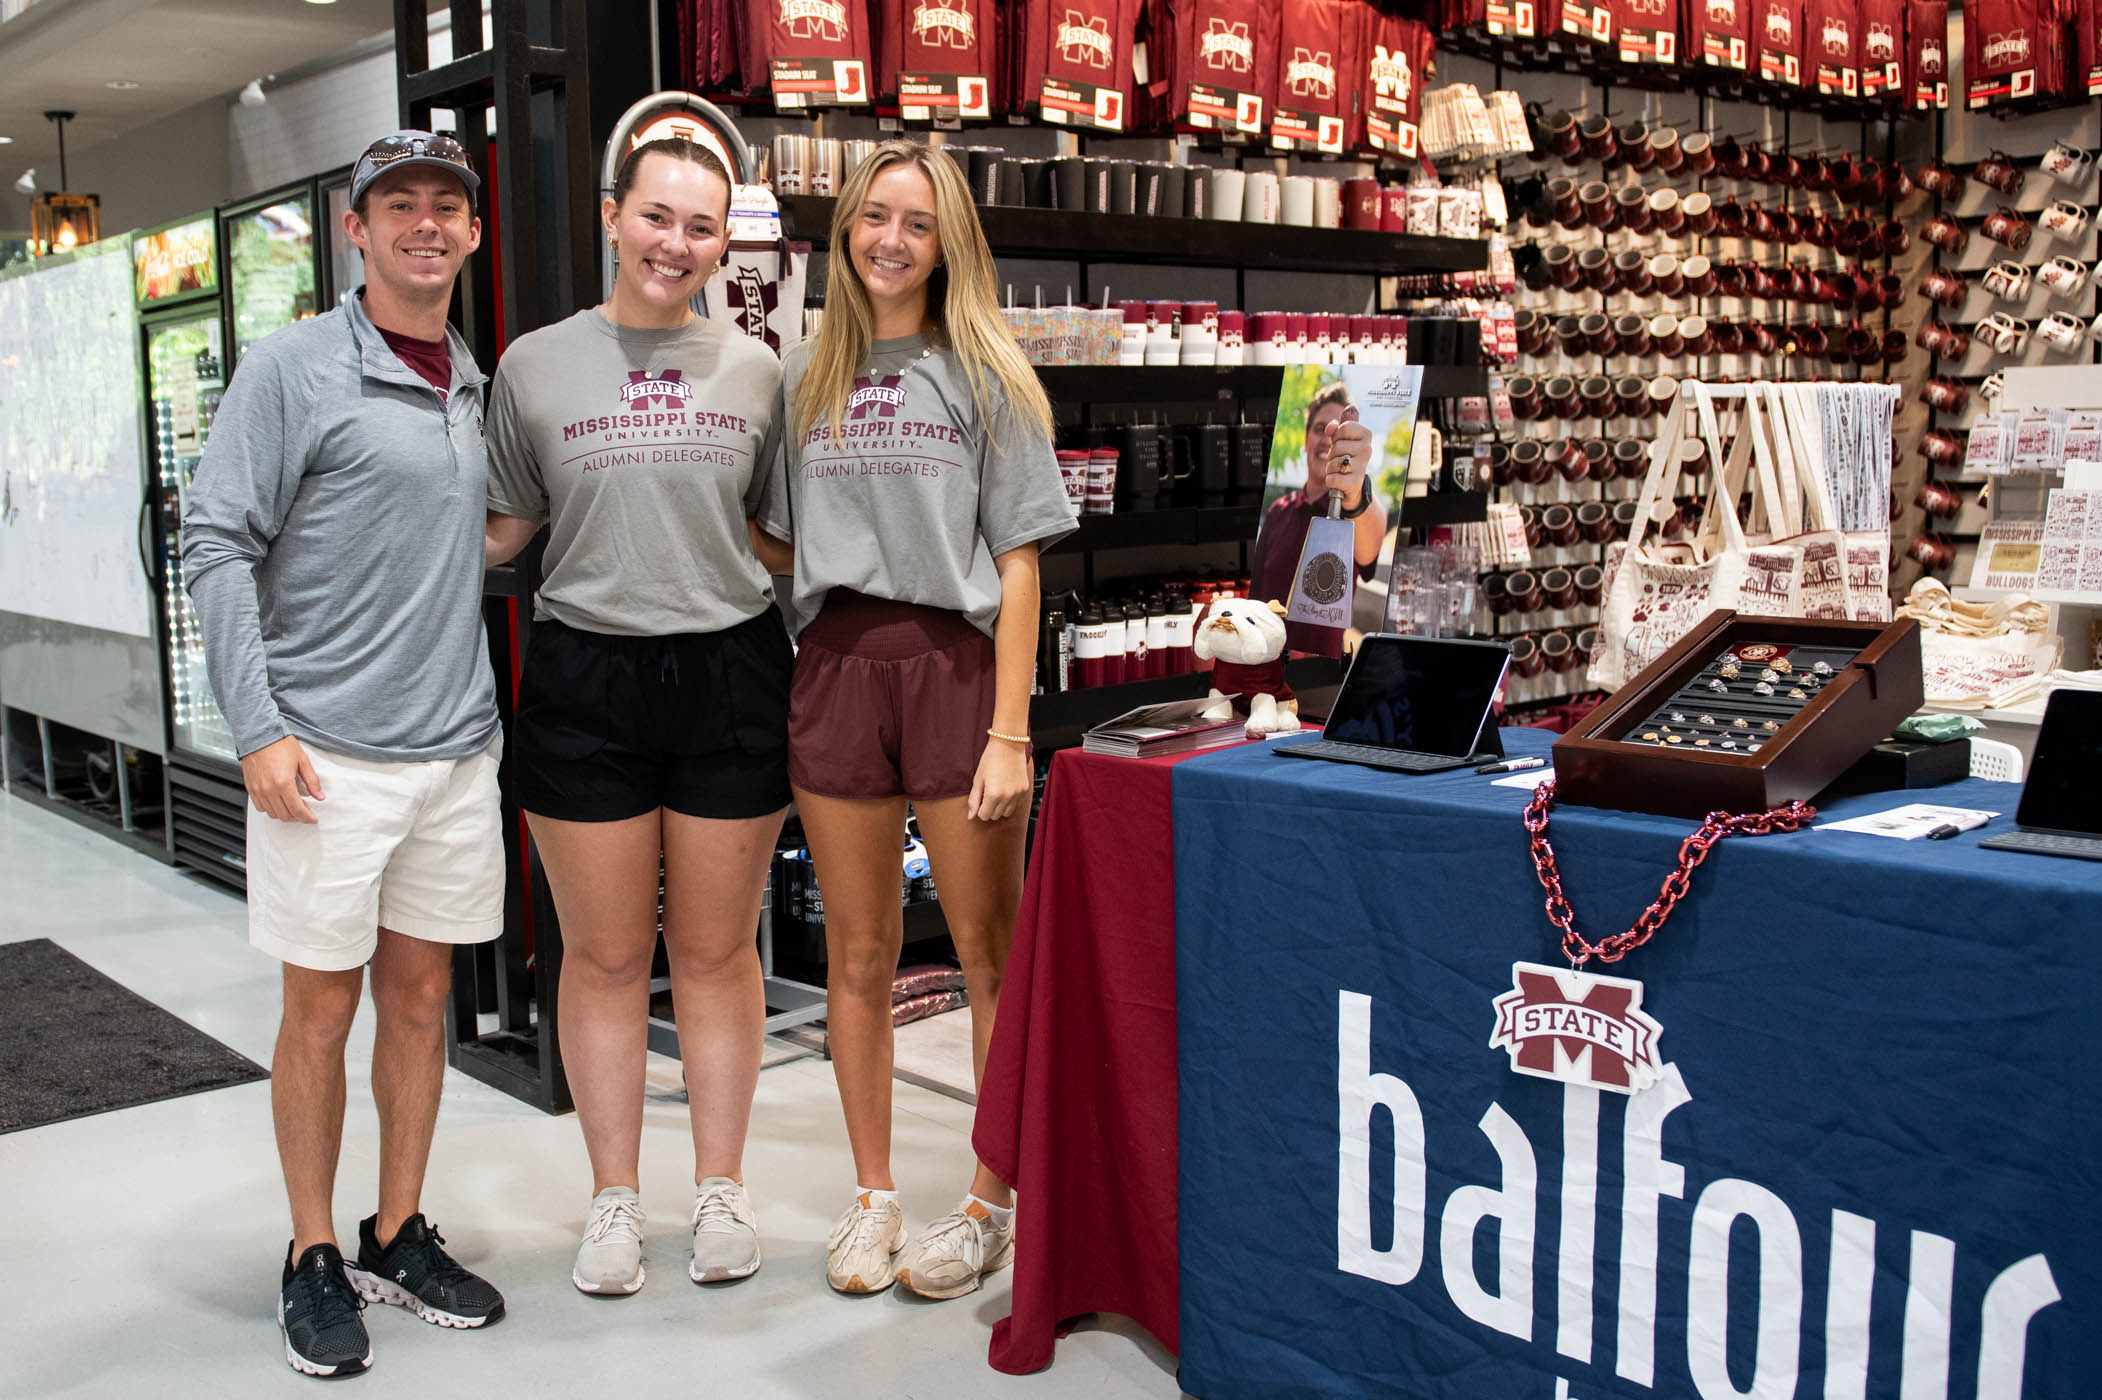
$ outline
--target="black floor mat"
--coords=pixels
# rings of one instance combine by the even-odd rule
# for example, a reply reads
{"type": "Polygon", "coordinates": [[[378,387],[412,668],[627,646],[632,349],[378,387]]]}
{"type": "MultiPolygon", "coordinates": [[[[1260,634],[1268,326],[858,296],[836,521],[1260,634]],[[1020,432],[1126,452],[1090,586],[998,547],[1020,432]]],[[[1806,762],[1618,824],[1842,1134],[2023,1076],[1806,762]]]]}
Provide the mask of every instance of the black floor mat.
{"type": "Polygon", "coordinates": [[[262,1067],[101,974],[46,938],[0,944],[0,1134],[267,1078],[262,1067]]]}

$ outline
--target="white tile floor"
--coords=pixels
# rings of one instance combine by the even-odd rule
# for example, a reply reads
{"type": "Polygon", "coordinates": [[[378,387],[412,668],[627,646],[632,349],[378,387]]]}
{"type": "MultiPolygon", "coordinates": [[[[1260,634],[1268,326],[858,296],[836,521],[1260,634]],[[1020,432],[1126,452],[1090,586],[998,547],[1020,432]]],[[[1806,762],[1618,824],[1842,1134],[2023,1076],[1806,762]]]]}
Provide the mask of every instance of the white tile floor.
{"type": "MultiPolygon", "coordinates": [[[[1032,1378],[1003,1377],[984,1362],[990,1326],[1008,1312],[1006,1273],[976,1295],[932,1305],[893,1294],[855,1300],[832,1294],[822,1279],[823,1241],[853,1179],[829,1068],[819,1060],[782,1064],[761,1074],[747,1163],[768,1257],[751,1281],[703,1290],[686,1281],[682,1251],[692,1166],[676,1063],[653,1057],[643,1159],[650,1283],[633,1299],[597,1300],[575,1293],[567,1277],[590,1186],[574,1118],[546,1116],[465,1077],[449,1072],[425,1206],[459,1257],[506,1291],[510,1317],[484,1334],[429,1328],[397,1308],[368,1311],[376,1364],[362,1384],[447,1396],[910,1397],[1177,1397],[1173,1360],[1136,1326],[1106,1316],[1061,1343],[1054,1367],[1032,1378]]],[[[0,1137],[0,1278],[7,1281],[0,1396],[288,1395],[310,1385],[285,1368],[272,1309],[289,1224],[275,1161],[267,1083],[259,1082],[0,1137]]],[[[279,1013],[275,963],[247,948],[240,902],[24,802],[0,795],[0,939],[45,938],[266,1066],[279,1013]]],[[[894,1157],[910,1222],[946,1210],[967,1178],[970,1109],[939,1095],[899,1083],[894,1157]]],[[[369,1049],[370,1010],[360,1018],[350,1057],[351,1104],[336,1204],[341,1233],[371,1210],[376,1136],[363,1062],[369,1049]]]]}

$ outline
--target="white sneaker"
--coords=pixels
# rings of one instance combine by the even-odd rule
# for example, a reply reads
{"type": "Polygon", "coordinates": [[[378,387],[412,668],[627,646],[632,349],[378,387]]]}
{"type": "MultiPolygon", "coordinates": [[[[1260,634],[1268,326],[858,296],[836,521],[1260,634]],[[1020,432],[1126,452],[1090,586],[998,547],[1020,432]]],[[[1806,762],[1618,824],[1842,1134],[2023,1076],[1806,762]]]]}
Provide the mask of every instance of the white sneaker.
{"type": "Polygon", "coordinates": [[[897,1262],[896,1281],[899,1286],[929,1299],[950,1299],[978,1289],[984,1275],[1010,1265],[1014,1252],[1012,1215],[1004,1228],[995,1224],[985,1206],[967,1195],[956,1210],[932,1223],[897,1262]]]}
{"type": "Polygon", "coordinates": [[[698,1185],[692,1213],[693,1255],[689,1275],[697,1284],[743,1279],[759,1269],[762,1259],[754,1214],[744,1185],[729,1177],[708,1177],[698,1185]]]}
{"type": "Polygon", "coordinates": [[[642,1287],[646,1277],[642,1254],[642,1228],[646,1218],[635,1189],[617,1186],[602,1189],[594,1198],[571,1278],[575,1287],[585,1293],[616,1296],[631,1294],[642,1287]]]}
{"type": "Polygon", "coordinates": [[[888,1288],[895,1279],[893,1258],[905,1243],[902,1211],[897,1202],[860,1192],[836,1224],[828,1241],[827,1280],[836,1291],[857,1294],[876,1293],[888,1288]]]}

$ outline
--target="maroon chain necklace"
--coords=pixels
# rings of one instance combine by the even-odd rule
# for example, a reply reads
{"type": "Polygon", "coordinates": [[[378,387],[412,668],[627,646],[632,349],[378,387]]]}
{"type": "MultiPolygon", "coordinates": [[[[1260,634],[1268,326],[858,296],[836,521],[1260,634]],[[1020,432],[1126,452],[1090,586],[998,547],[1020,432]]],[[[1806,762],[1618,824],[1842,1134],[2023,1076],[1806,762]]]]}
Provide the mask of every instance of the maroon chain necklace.
{"type": "Polygon", "coordinates": [[[1719,841],[1731,835],[1762,835],[1777,831],[1793,831],[1815,818],[1817,809],[1799,800],[1767,811],[1736,815],[1720,811],[1710,812],[1699,829],[1685,838],[1680,847],[1676,866],[1663,880],[1659,896],[1626,931],[1590,943],[1574,928],[1575,914],[1563,890],[1557,859],[1548,839],[1549,816],[1554,800],[1555,782],[1551,778],[1537,786],[1523,817],[1530,839],[1530,853],[1546,897],[1546,915],[1561,932],[1561,947],[1573,967],[1579,968],[1593,958],[1613,964],[1648,941],[1657,932],[1689,889],[1690,876],[1719,841]]]}

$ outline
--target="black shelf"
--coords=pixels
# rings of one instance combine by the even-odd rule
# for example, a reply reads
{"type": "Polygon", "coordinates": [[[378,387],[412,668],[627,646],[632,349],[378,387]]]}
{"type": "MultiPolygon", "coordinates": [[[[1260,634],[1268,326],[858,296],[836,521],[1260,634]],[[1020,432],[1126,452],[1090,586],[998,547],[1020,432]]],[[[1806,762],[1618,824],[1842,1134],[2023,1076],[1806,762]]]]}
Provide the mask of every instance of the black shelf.
{"type": "Polygon", "coordinates": [[[1122,510],[1108,514],[1079,516],[1076,530],[1044,552],[1087,553],[1111,549],[1253,541],[1260,518],[1261,506],[1253,503],[1205,507],[1122,510]]]}
{"type": "MultiPolygon", "coordinates": [[[[1487,265],[1487,241],[1176,217],[1089,213],[1008,206],[978,206],[981,224],[994,255],[1121,263],[1150,263],[1382,275],[1483,270],[1487,265]]],[[[827,196],[785,195],[778,197],[788,236],[822,248],[827,243],[836,199],[827,196]]]]}
{"type": "Polygon", "coordinates": [[[1455,491],[1417,497],[1406,497],[1402,502],[1399,522],[1403,527],[1417,528],[1487,521],[1488,493],[1480,491],[1455,491]]]}
{"type": "MultiPolygon", "coordinates": [[[[1038,749],[1078,747],[1085,730],[1140,705],[1204,696],[1210,689],[1210,672],[1196,672],[1158,679],[1031,696],[1030,731],[1038,749]]],[[[1344,663],[1331,658],[1303,657],[1286,661],[1286,680],[1301,696],[1341,683],[1344,663]]]]}
{"type": "MultiPolygon", "coordinates": [[[[1089,365],[1085,366],[1038,366],[1038,377],[1055,403],[1142,403],[1196,401],[1208,399],[1244,400],[1277,399],[1284,367],[1274,366],[1160,366],[1146,367],[1089,365]]],[[[1477,365],[1423,365],[1421,396],[1425,399],[1487,393],[1487,367],[1477,365]]]]}

